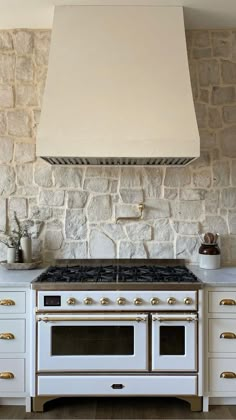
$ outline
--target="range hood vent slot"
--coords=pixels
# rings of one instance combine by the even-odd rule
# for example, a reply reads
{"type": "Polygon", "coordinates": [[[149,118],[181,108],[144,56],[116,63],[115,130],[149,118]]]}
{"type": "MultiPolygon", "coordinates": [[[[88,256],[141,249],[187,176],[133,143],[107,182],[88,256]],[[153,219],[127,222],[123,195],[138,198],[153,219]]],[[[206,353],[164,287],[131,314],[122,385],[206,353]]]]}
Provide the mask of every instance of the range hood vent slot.
{"type": "Polygon", "coordinates": [[[189,163],[195,159],[194,157],[190,158],[185,157],[163,158],[114,158],[82,158],[76,157],[78,158],[72,157],[43,157],[41,158],[52,165],[107,165],[111,166],[116,165],[128,166],[133,165],[143,165],[147,166],[158,165],[158,166],[162,165],[184,166],[189,163]]]}

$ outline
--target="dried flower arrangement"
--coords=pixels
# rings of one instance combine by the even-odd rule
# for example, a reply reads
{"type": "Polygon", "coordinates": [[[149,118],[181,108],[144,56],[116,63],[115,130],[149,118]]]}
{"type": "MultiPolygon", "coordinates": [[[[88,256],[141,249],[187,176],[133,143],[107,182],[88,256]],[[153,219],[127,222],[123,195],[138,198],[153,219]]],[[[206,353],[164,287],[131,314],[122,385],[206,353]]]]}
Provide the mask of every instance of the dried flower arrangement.
{"type": "Polygon", "coordinates": [[[29,232],[29,228],[33,226],[34,223],[32,219],[28,219],[21,222],[20,221],[17,216],[15,210],[14,213],[14,219],[16,226],[16,228],[11,230],[12,231],[6,232],[0,231],[0,242],[7,246],[8,247],[15,247],[15,248],[19,247],[21,238],[24,236],[30,236],[29,232]]]}

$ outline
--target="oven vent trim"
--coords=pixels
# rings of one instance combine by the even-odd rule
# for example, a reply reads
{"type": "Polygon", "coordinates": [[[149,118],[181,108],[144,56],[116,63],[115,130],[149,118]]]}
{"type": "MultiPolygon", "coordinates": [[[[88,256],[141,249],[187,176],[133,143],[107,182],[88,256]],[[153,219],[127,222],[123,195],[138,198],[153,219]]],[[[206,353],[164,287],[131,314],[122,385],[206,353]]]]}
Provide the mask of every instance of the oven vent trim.
{"type": "Polygon", "coordinates": [[[95,165],[114,166],[118,165],[127,166],[134,166],[138,165],[147,166],[185,166],[190,163],[194,161],[197,157],[146,157],[141,158],[129,157],[110,157],[106,158],[102,157],[80,157],[44,156],[40,157],[47,162],[52,165],[95,165]]]}

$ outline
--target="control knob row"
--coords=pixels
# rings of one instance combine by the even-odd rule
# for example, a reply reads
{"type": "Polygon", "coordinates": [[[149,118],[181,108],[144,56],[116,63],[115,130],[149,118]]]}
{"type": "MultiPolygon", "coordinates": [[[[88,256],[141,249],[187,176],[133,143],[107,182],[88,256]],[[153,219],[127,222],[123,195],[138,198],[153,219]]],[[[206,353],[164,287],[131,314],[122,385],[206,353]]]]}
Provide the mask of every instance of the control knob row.
{"type": "MultiPolygon", "coordinates": [[[[90,305],[93,303],[93,299],[89,297],[85,297],[83,301],[85,305],[90,305]]],[[[116,301],[118,305],[123,305],[126,303],[126,299],[123,297],[119,297],[116,301]]],[[[138,305],[142,305],[143,301],[144,300],[138,297],[134,299],[133,303],[138,306],[138,305]]],[[[103,296],[100,300],[101,305],[105,305],[109,304],[109,299],[103,296]]],[[[67,299],[67,304],[70,305],[75,305],[76,301],[76,299],[72,297],[71,297],[67,299]]],[[[174,305],[176,303],[176,299],[173,297],[171,297],[167,299],[167,303],[170,305],[174,305]]],[[[151,298],[150,302],[152,305],[156,305],[159,303],[159,299],[155,297],[151,298]]],[[[190,297],[186,297],[183,302],[187,305],[191,305],[193,302],[191,298],[190,297]]]]}

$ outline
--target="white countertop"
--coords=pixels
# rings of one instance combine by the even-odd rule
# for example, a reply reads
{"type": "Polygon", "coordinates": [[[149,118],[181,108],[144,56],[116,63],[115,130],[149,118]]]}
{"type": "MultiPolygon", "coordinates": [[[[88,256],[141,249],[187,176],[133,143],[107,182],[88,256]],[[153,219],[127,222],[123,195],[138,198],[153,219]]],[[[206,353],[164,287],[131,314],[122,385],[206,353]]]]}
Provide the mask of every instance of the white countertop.
{"type": "Polygon", "coordinates": [[[199,266],[195,265],[189,265],[188,267],[205,285],[210,286],[217,286],[221,287],[223,286],[225,287],[236,286],[236,267],[223,267],[219,269],[213,270],[201,269],[199,266]]]}
{"type": "Polygon", "coordinates": [[[45,268],[36,269],[28,270],[8,270],[2,267],[0,267],[0,287],[29,287],[31,282],[42,273],[45,269],[45,268]]]}

